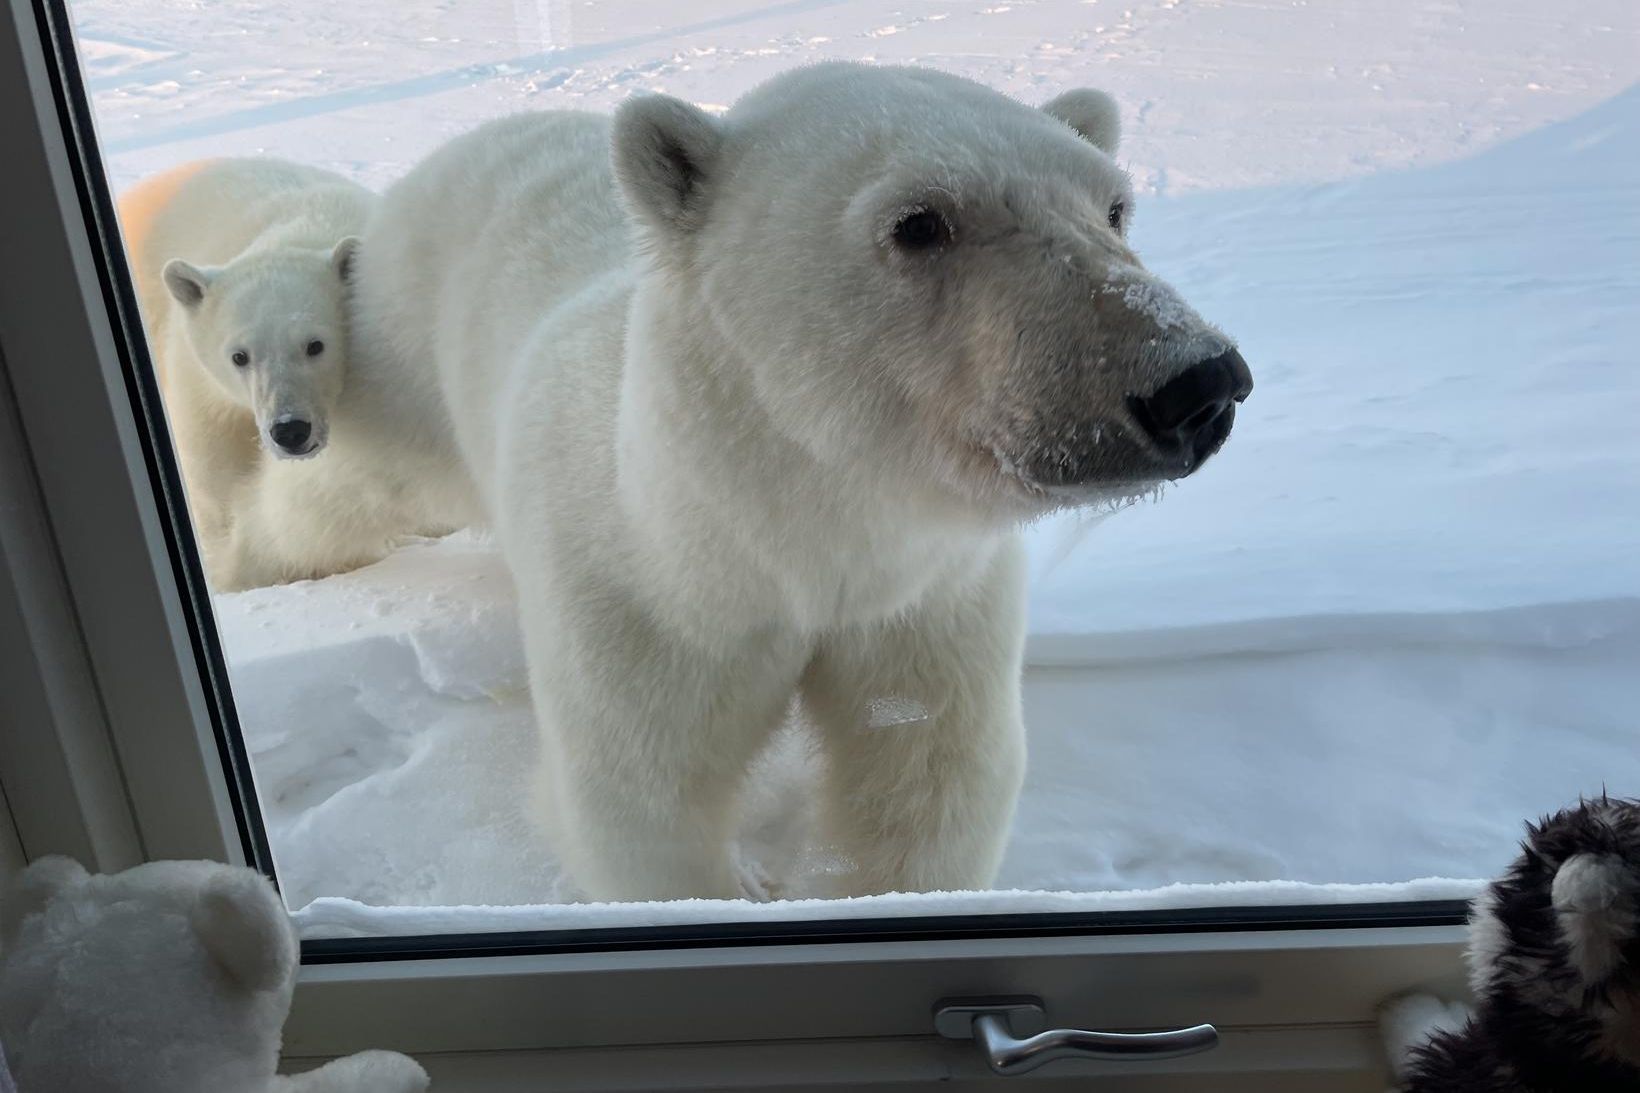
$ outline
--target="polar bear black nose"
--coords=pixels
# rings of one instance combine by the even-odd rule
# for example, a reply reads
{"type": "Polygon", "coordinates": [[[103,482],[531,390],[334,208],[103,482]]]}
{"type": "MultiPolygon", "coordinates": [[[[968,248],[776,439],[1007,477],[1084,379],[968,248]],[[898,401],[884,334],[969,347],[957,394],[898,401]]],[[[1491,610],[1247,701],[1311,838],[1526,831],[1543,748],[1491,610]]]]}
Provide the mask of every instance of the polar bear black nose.
{"type": "Polygon", "coordinates": [[[311,435],[312,427],[310,422],[298,419],[288,419],[274,423],[270,429],[270,436],[276,445],[288,452],[299,454],[303,451],[311,435]]]}
{"type": "Polygon", "coordinates": [[[1252,376],[1246,363],[1237,350],[1232,349],[1189,367],[1148,397],[1128,396],[1127,403],[1133,418],[1164,453],[1183,455],[1186,468],[1193,469],[1219,448],[1228,435],[1234,418],[1234,404],[1244,400],[1253,388],[1252,376]]]}

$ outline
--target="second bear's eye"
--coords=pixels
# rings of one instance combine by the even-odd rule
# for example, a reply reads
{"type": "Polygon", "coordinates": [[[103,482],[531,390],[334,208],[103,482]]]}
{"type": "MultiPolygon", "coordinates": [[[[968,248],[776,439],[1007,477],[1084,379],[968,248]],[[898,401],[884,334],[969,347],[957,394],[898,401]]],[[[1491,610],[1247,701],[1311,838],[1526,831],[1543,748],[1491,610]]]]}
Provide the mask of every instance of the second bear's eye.
{"type": "Polygon", "coordinates": [[[249,361],[248,353],[242,350],[232,352],[231,359],[232,363],[238,367],[244,367],[248,365],[249,361]]]}
{"type": "Polygon", "coordinates": [[[893,243],[905,250],[924,250],[939,246],[949,241],[952,233],[948,221],[938,212],[927,208],[910,212],[897,222],[892,233],[893,243]]]}
{"type": "Polygon", "coordinates": [[[1125,214],[1125,202],[1116,200],[1110,207],[1107,218],[1110,227],[1114,230],[1121,232],[1125,214]]]}
{"type": "Polygon", "coordinates": [[[316,339],[308,342],[305,348],[306,356],[313,357],[320,355],[324,350],[324,345],[322,341],[316,339]]]}

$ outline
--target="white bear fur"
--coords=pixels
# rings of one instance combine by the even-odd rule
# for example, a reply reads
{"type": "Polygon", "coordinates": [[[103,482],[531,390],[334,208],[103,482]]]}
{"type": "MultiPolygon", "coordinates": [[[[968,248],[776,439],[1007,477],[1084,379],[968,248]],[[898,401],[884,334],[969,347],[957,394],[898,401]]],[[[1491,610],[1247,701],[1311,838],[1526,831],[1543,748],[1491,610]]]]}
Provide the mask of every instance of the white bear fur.
{"type": "MultiPolygon", "coordinates": [[[[1019,678],[1025,623],[1019,523],[1051,509],[1145,490],[1163,474],[1112,470],[1107,491],[1041,487],[1023,468],[1065,458],[1067,434],[1045,434],[1070,401],[1100,409],[1229,345],[1142,268],[1106,212],[1131,196],[1113,161],[1116,109],[1100,92],[1072,93],[1044,114],[967,81],[929,71],[836,64],[798,70],[753,91],[720,119],[664,95],[631,100],[611,119],[565,111],[506,118],[448,143],[386,193],[359,255],[354,343],[396,359],[410,389],[442,396],[413,415],[430,430],[447,418],[516,581],[541,740],[540,811],[572,876],[596,899],[732,897],[740,893],[727,850],[743,777],[795,701],[824,758],[824,840],[852,865],[840,892],[981,888],[993,881],[1026,763],[1019,678]],[[890,245],[897,218],[927,203],[956,217],[973,263],[943,282],[890,245]],[[883,700],[921,704],[928,718],[873,730],[870,709],[883,700]],[[1043,363],[1070,353],[1103,366],[1066,380],[1043,363]]],[[[1078,442],[1115,467],[1143,463],[1120,436],[1089,428],[1078,442]]]]}
{"type": "Polygon", "coordinates": [[[375,197],[367,190],[331,172],[273,159],[222,159],[187,164],[140,183],[121,198],[120,208],[139,299],[209,581],[216,590],[234,590],[339,572],[380,559],[405,534],[448,529],[422,509],[423,493],[373,427],[381,418],[366,386],[349,398],[347,275],[375,197]],[[312,422],[312,451],[294,458],[268,440],[274,423],[292,417],[312,422]],[[230,358],[243,350],[249,363],[237,367],[230,358]],[[306,352],[313,341],[324,347],[316,356],[306,352]]]}
{"type": "Polygon", "coordinates": [[[69,859],[51,857],[27,867],[0,901],[0,1038],[20,1093],[418,1093],[428,1087],[425,1072],[414,1061],[392,1052],[366,1052],[291,1078],[276,1075],[283,1023],[289,1008],[298,960],[297,938],[276,891],[252,870],[205,862],[154,862],[110,876],[91,876],[69,859]]]}

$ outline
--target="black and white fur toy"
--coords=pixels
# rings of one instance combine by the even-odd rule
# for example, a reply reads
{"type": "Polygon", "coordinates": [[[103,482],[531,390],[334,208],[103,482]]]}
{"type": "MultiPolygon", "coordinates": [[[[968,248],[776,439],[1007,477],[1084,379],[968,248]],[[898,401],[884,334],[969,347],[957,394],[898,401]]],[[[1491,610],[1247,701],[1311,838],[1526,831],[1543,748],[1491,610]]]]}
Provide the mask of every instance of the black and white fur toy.
{"type": "Polygon", "coordinates": [[[1476,1006],[1470,1014],[1422,994],[1398,999],[1384,1009],[1382,1026],[1402,1093],[1605,1093],[1640,1089],[1640,802],[1600,797],[1531,825],[1517,862],[1478,898],[1471,912],[1470,980],[1476,1006]]]}

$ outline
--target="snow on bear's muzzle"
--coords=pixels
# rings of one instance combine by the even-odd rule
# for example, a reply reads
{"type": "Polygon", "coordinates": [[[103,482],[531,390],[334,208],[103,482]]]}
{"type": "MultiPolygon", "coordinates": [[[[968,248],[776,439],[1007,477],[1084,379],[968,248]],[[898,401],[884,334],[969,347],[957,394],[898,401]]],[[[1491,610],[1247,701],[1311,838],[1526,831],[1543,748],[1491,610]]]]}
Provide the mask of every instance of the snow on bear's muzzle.
{"type": "Polygon", "coordinates": [[[1084,281],[1043,300],[1022,327],[1011,377],[993,411],[1004,423],[991,442],[1000,467],[1032,494],[1062,505],[1080,505],[1148,491],[1162,482],[1190,476],[1225,444],[1234,423],[1237,405],[1250,395],[1254,382],[1247,363],[1228,338],[1198,316],[1171,287],[1136,268],[1124,265],[1106,272],[1090,290],[1084,281]]]}
{"type": "Polygon", "coordinates": [[[1146,393],[1066,399],[1039,429],[1032,429],[1020,455],[1009,457],[997,451],[1006,469],[1029,487],[1071,504],[1103,498],[1110,490],[1148,489],[1161,481],[1186,478],[1222,447],[1231,433],[1237,404],[1249,397],[1253,384],[1250,369],[1236,348],[1221,348],[1149,386],[1146,393]],[[1092,421],[1083,416],[1094,406],[1092,421]]]}
{"type": "Polygon", "coordinates": [[[1138,436],[1155,478],[1178,479],[1191,475],[1222,447],[1233,427],[1236,406],[1250,395],[1254,380],[1246,362],[1234,346],[1194,311],[1170,285],[1134,265],[1113,265],[1095,297],[1102,324],[1120,332],[1110,345],[1119,358],[1146,362],[1129,373],[1128,381],[1139,389],[1126,392],[1120,403],[1131,427],[1124,431],[1138,436]]]}

